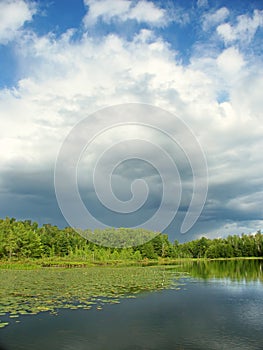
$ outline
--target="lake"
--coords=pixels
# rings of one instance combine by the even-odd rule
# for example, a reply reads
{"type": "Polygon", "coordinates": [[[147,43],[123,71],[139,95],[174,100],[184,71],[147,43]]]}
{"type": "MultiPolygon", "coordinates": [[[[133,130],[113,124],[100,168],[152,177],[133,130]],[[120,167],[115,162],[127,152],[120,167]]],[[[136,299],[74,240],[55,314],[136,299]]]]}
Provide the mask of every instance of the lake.
{"type": "Polygon", "coordinates": [[[185,263],[175,266],[121,267],[100,267],[68,269],[52,268],[37,270],[0,270],[1,282],[1,325],[9,324],[0,329],[0,342],[5,350],[21,349],[33,350],[52,349],[79,350],[127,350],[212,349],[250,349],[263,349],[263,260],[240,260],[236,261],[221,261],[185,263]]]}

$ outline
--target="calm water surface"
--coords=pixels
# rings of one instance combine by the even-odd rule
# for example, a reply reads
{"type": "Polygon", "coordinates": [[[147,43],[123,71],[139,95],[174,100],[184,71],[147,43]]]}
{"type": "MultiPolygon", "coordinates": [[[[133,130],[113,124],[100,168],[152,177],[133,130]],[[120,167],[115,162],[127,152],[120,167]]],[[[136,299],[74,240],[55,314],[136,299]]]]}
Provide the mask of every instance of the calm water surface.
{"type": "Polygon", "coordinates": [[[0,330],[1,341],[5,350],[25,349],[30,350],[54,349],[73,350],[133,350],[212,349],[242,350],[263,349],[263,261],[257,261],[225,262],[218,262],[187,264],[174,269],[174,278],[180,285],[180,289],[164,289],[140,293],[133,299],[122,298],[119,304],[104,304],[102,310],[93,307],[89,310],[78,309],[74,310],[68,309],[58,310],[58,315],[52,315],[47,312],[42,312],[36,315],[25,315],[19,317],[19,324],[14,318],[8,326],[0,330]],[[179,270],[187,272],[186,277],[180,277],[175,273],[179,270]]]}

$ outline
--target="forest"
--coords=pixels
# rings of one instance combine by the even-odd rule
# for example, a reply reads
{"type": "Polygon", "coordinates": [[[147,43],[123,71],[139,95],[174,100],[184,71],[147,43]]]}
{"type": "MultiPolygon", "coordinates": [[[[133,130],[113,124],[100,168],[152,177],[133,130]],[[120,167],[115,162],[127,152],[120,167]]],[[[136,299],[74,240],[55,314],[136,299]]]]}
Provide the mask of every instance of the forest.
{"type": "Polygon", "coordinates": [[[263,235],[260,230],[255,234],[231,235],[225,238],[210,239],[205,237],[180,244],[177,240],[170,242],[167,234],[157,234],[143,229],[115,228],[109,228],[105,230],[95,230],[94,232],[101,237],[107,237],[111,235],[120,241],[120,237],[124,237],[126,244],[129,237],[134,237],[134,234],[139,234],[143,237],[151,235],[155,237],[146,243],[128,248],[116,248],[106,247],[96,244],[88,239],[93,232],[87,231],[86,238],[79,234],[72,228],[68,227],[61,229],[50,224],[45,224],[40,227],[37,223],[30,220],[18,221],[14,218],[0,219],[0,260],[15,260],[49,258],[64,258],[73,259],[81,261],[106,261],[131,260],[138,261],[146,259],[171,258],[171,259],[192,258],[207,258],[211,259],[218,258],[249,257],[263,257],[263,235]]]}

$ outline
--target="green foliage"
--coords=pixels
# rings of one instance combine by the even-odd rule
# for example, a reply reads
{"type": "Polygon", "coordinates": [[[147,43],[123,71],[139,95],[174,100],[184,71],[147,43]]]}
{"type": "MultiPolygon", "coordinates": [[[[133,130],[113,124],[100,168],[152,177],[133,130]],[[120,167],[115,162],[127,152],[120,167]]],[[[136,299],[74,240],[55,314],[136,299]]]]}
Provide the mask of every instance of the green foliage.
{"type": "Polygon", "coordinates": [[[102,230],[96,230],[92,232],[89,230],[83,231],[81,235],[73,229],[68,227],[61,229],[50,224],[46,224],[41,227],[36,223],[29,220],[21,221],[17,221],[13,218],[0,219],[0,259],[11,260],[16,260],[44,258],[65,258],[76,259],[82,261],[99,261],[103,262],[110,261],[139,261],[145,259],[172,258],[212,258],[249,257],[263,257],[263,234],[259,230],[255,235],[229,236],[225,239],[221,238],[212,240],[204,237],[199,239],[181,244],[177,240],[172,244],[169,240],[167,234],[160,234],[142,229],[117,228],[119,229],[109,228],[102,230]],[[134,247],[134,240],[148,243],[145,243],[134,247]],[[96,240],[101,243],[103,242],[105,246],[94,243],[96,240]],[[117,248],[113,248],[114,241],[117,248]],[[131,248],[119,248],[123,246],[131,248]]]}

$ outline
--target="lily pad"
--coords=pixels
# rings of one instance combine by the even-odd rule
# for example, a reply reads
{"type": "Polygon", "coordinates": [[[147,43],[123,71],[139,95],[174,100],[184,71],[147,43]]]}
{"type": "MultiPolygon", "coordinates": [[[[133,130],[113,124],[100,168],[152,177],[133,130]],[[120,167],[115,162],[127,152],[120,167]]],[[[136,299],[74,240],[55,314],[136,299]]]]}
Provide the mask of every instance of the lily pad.
{"type": "MultiPolygon", "coordinates": [[[[37,270],[0,270],[0,279],[6,282],[0,285],[0,314],[5,317],[16,318],[20,315],[30,315],[44,312],[57,313],[61,309],[82,309],[89,310],[93,304],[98,310],[102,310],[102,306],[108,303],[113,304],[119,303],[122,298],[133,298],[140,293],[169,288],[179,288],[179,284],[177,281],[180,275],[175,272],[170,265],[169,269],[164,266],[144,267],[136,267],[94,267],[71,269],[41,268],[37,270]]],[[[7,322],[1,322],[1,327],[5,326],[7,322]]]]}

